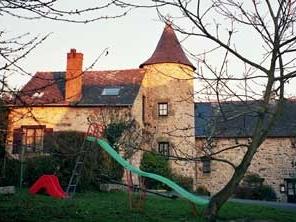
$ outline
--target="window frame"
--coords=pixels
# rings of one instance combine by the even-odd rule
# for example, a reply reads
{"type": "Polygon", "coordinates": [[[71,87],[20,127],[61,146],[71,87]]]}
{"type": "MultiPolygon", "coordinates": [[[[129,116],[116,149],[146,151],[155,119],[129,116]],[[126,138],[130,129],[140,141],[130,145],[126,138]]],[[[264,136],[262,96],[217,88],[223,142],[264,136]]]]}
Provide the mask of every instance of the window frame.
{"type": "Polygon", "coordinates": [[[163,117],[168,116],[169,110],[169,106],[167,102],[159,102],[158,105],[158,116],[163,117]],[[165,113],[162,113],[163,112],[165,113]]]}
{"type": "Polygon", "coordinates": [[[169,157],[170,155],[170,144],[169,142],[165,142],[161,141],[163,142],[158,142],[158,153],[162,155],[162,156],[169,157]]]}
{"type": "Polygon", "coordinates": [[[21,125],[22,133],[22,139],[21,144],[24,149],[25,147],[25,152],[28,153],[34,153],[43,152],[44,148],[44,142],[46,130],[46,126],[42,125],[23,125],[22,127],[21,125]],[[29,138],[28,137],[28,131],[29,131],[32,130],[33,132],[33,143],[31,144],[28,143],[29,138]],[[41,130],[41,136],[37,135],[37,130],[41,130]],[[41,142],[40,143],[36,142],[40,139],[41,142]]]}
{"type": "Polygon", "coordinates": [[[120,93],[121,87],[107,87],[103,88],[103,89],[101,93],[102,96],[118,96],[120,93]]]}
{"type": "Polygon", "coordinates": [[[207,157],[203,157],[201,158],[202,166],[202,171],[203,175],[208,175],[210,174],[212,170],[212,166],[211,159],[207,157]]]}

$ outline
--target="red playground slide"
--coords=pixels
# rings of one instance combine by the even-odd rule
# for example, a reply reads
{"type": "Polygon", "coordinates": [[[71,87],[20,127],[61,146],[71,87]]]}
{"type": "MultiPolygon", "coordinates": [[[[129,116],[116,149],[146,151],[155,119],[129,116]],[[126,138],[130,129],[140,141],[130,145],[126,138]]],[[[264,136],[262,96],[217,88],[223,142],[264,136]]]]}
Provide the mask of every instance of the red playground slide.
{"type": "Polygon", "coordinates": [[[43,175],[33,184],[29,190],[29,191],[31,194],[35,194],[39,192],[41,189],[45,189],[46,193],[51,196],[57,198],[66,198],[67,196],[66,194],[61,187],[58,178],[54,175],[43,175]]]}

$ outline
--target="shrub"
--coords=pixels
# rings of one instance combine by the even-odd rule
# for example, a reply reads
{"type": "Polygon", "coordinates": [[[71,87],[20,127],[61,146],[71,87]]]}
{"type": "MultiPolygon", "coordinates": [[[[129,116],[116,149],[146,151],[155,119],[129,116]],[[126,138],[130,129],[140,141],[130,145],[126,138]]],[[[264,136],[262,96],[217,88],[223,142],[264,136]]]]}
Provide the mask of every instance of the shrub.
{"type": "Polygon", "coordinates": [[[48,174],[55,174],[58,168],[57,159],[49,156],[44,156],[46,157],[39,157],[27,159],[24,164],[24,185],[31,186],[41,175],[48,174]]]}
{"type": "Polygon", "coordinates": [[[4,167],[4,160],[5,162],[5,168],[2,169],[0,181],[0,186],[18,186],[20,182],[20,161],[12,159],[1,159],[0,161],[1,167],[4,167]],[[3,175],[2,173],[3,171],[3,175]]]}
{"type": "MultiPolygon", "coordinates": [[[[170,169],[168,160],[163,156],[160,155],[153,152],[145,152],[141,161],[140,168],[142,170],[148,172],[157,174],[166,177],[170,177],[171,175],[171,169],[170,169]]],[[[145,178],[145,184],[146,188],[151,189],[167,189],[169,188],[162,183],[158,181],[147,178],[145,178]]]]}
{"type": "MultiPolygon", "coordinates": [[[[66,155],[66,151],[68,155],[70,152],[77,152],[78,146],[73,145],[73,140],[77,140],[81,138],[77,136],[77,133],[71,132],[57,132],[50,136],[50,138],[47,138],[47,145],[51,147],[51,156],[41,156],[28,158],[24,160],[23,165],[23,186],[31,186],[38,178],[44,174],[56,174],[59,178],[60,182],[63,187],[66,187],[69,181],[71,173],[72,172],[75,160],[75,156],[72,153],[71,157],[66,155]],[[72,138],[67,142],[67,138],[72,138]]],[[[1,180],[1,184],[10,185],[14,185],[19,186],[20,181],[21,161],[12,159],[6,159],[5,178],[1,180]]]]}
{"type": "MultiPolygon", "coordinates": [[[[61,185],[65,188],[67,186],[73,171],[76,159],[80,153],[81,146],[84,141],[85,134],[80,132],[70,131],[58,131],[60,132],[55,132],[46,139],[48,147],[50,145],[51,157],[41,159],[38,161],[32,159],[33,163],[31,165],[35,162],[36,171],[41,175],[48,172],[54,173],[59,177],[61,185]],[[53,167],[47,167],[47,165],[51,165],[53,167]]],[[[96,145],[94,146],[90,143],[86,141],[86,154],[84,160],[84,166],[79,185],[79,190],[86,190],[99,189],[98,178],[103,175],[116,180],[121,180],[123,173],[123,168],[118,164],[106,153],[96,145]]],[[[120,124],[113,123],[107,126],[105,133],[106,137],[111,141],[111,145],[114,145],[125,128],[120,124]]],[[[29,181],[32,181],[35,175],[31,175],[29,181]]],[[[118,149],[115,145],[114,149],[118,149]]]]}
{"type": "Polygon", "coordinates": [[[128,127],[128,122],[122,121],[118,121],[120,122],[116,122],[108,124],[104,132],[104,136],[112,146],[116,146],[116,144],[120,138],[122,134],[128,127]]]}
{"type": "MultiPolygon", "coordinates": [[[[145,152],[141,161],[140,168],[142,170],[147,172],[156,174],[169,178],[176,183],[186,189],[190,191],[192,191],[193,185],[193,178],[182,175],[179,175],[171,172],[171,167],[170,169],[169,161],[166,157],[153,152],[145,152]]],[[[162,189],[171,190],[171,188],[160,182],[152,179],[146,178],[145,179],[145,184],[146,188],[151,189],[162,189]]]]}
{"type": "Polygon", "coordinates": [[[244,199],[265,200],[271,201],[272,200],[276,200],[276,194],[272,187],[267,185],[263,185],[264,178],[261,178],[259,175],[255,174],[248,174],[250,175],[246,175],[242,182],[242,183],[236,190],[234,194],[235,197],[244,199]]]}
{"type": "Polygon", "coordinates": [[[242,186],[251,187],[255,188],[256,187],[261,187],[263,185],[264,179],[265,178],[261,178],[258,174],[257,174],[252,173],[248,174],[244,177],[242,182],[242,186]]]}
{"type": "Polygon", "coordinates": [[[262,200],[271,201],[275,201],[277,199],[276,194],[274,190],[271,186],[267,185],[263,185],[259,190],[259,192],[261,195],[262,200]]]}
{"type": "Polygon", "coordinates": [[[267,185],[263,185],[260,187],[253,188],[249,187],[241,187],[243,186],[238,187],[235,193],[235,197],[243,199],[263,200],[270,201],[276,200],[276,194],[272,187],[271,187],[267,185]]]}
{"type": "MultiPolygon", "coordinates": [[[[79,190],[88,190],[99,189],[98,178],[104,175],[110,177],[114,179],[121,179],[123,174],[123,169],[116,163],[101,149],[97,145],[93,146],[93,144],[86,141],[86,154],[84,160],[84,168],[81,177],[79,185],[79,190]]],[[[75,132],[68,131],[64,132],[55,132],[50,140],[52,144],[52,156],[56,161],[58,170],[56,172],[57,176],[61,179],[61,185],[66,187],[69,181],[72,174],[74,167],[76,159],[80,153],[81,146],[84,140],[85,134],[80,132],[75,132]]]]}
{"type": "MultiPolygon", "coordinates": [[[[23,162],[23,185],[26,186],[31,186],[41,175],[46,174],[53,174],[55,171],[56,166],[54,158],[50,157],[37,157],[39,158],[35,158],[27,159],[27,160],[23,162]]],[[[18,186],[20,185],[20,183],[21,161],[13,159],[6,159],[5,168],[2,176],[3,176],[0,180],[0,186],[7,186],[11,185],[18,186]]],[[[2,166],[4,160],[1,160],[0,163],[2,166]]]]}
{"type": "Polygon", "coordinates": [[[193,178],[181,175],[173,174],[171,177],[174,182],[181,186],[189,191],[192,191],[193,189],[193,178]]]}
{"type": "MultiPolygon", "coordinates": [[[[52,173],[56,173],[59,179],[62,186],[66,187],[70,179],[75,162],[76,159],[79,154],[80,149],[84,139],[84,134],[80,132],[70,131],[58,131],[60,132],[55,132],[46,139],[47,144],[50,148],[50,153],[51,151],[50,157],[53,158],[53,163],[55,164],[55,168],[52,173]]],[[[41,164],[47,164],[45,160],[45,162],[40,161],[40,168],[46,169],[41,164]]],[[[83,178],[81,178],[82,183],[89,183],[83,178]]]]}
{"type": "Polygon", "coordinates": [[[195,193],[199,195],[210,196],[210,192],[208,191],[206,187],[202,186],[198,186],[195,191],[195,193]]]}
{"type": "MultiPolygon", "coordinates": [[[[51,135],[47,135],[45,139],[46,143],[45,146],[50,147],[50,156],[41,156],[32,158],[28,158],[24,161],[23,180],[23,184],[30,187],[42,174],[57,174],[61,184],[64,188],[68,185],[75,163],[77,156],[80,155],[80,150],[84,140],[85,134],[80,132],[70,131],[59,131],[54,133],[51,135]]],[[[102,174],[113,179],[121,180],[123,173],[123,168],[116,163],[112,158],[101,149],[96,146],[89,146],[87,149],[84,161],[84,169],[80,180],[79,189],[82,190],[98,189],[98,179],[102,174]]],[[[6,173],[7,177],[5,179],[1,179],[0,183],[4,185],[19,185],[20,167],[20,161],[16,160],[7,160],[6,167],[6,173]]],[[[105,134],[111,145],[115,146],[114,148],[118,150],[116,143],[125,128],[122,123],[114,123],[107,126],[105,134]]],[[[3,167],[3,159],[0,163],[3,167]]]]}
{"type": "MultiPolygon", "coordinates": [[[[114,180],[121,180],[123,176],[124,170],[122,166],[120,165],[104,151],[100,148],[98,153],[100,161],[101,162],[99,170],[102,175],[102,176],[106,177],[106,176],[114,180]]],[[[108,124],[104,132],[104,136],[108,141],[111,146],[118,152],[119,150],[117,143],[123,133],[127,128],[129,124],[125,121],[118,121],[120,122],[115,122],[108,124]]]]}
{"type": "Polygon", "coordinates": [[[243,186],[239,186],[234,193],[234,195],[236,198],[245,199],[254,199],[254,200],[258,199],[257,191],[256,193],[253,188],[243,186]]]}

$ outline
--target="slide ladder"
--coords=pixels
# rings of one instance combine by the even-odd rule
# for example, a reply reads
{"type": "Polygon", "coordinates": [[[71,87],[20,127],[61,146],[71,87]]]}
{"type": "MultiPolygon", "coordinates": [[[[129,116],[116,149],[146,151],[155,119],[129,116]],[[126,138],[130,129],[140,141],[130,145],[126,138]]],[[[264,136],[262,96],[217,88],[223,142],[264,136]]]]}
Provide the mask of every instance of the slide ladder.
{"type": "Polygon", "coordinates": [[[84,165],[84,161],[87,151],[95,146],[95,144],[88,141],[86,138],[90,136],[101,137],[103,130],[102,126],[94,123],[93,123],[89,125],[86,135],[80,149],[79,154],[76,159],[74,167],[68,184],[66,189],[66,193],[68,193],[69,197],[73,197],[75,193],[81,177],[82,172],[84,165]]]}

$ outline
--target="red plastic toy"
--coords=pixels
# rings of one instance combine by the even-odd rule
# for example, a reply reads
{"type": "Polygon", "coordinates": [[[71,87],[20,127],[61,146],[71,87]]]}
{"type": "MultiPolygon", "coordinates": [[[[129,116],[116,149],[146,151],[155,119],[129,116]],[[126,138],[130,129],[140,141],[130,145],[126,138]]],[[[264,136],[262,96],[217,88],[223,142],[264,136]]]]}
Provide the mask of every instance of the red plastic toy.
{"type": "Polygon", "coordinates": [[[63,190],[60,185],[58,178],[54,175],[43,175],[33,184],[29,190],[29,191],[31,194],[35,194],[39,192],[41,189],[45,189],[46,193],[51,196],[57,198],[66,198],[67,196],[67,195],[63,190]]]}

